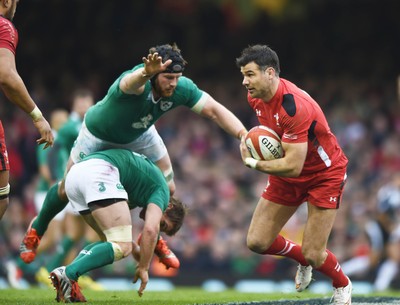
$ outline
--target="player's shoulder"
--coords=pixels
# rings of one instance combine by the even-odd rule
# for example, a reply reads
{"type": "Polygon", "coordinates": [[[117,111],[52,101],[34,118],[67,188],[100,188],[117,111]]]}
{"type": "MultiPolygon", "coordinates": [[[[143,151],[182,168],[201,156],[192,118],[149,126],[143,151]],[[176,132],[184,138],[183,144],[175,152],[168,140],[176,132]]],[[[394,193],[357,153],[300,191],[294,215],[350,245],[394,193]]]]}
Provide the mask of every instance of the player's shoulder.
{"type": "Polygon", "coordinates": [[[13,23],[9,20],[0,15],[0,27],[13,27],[11,28],[15,29],[15,27],[13,23]]]}
{"type": "Polygon", "coordinates": [[[299,87],[295,84],[285,79],[281,79],[281,85],[283,86],[282,95],[282,107],[290,116],[294,116],[296,109],[304,108],[300,105],[303,105],[307,108],[312,107],[316,104],[315,100],[304,90],[299,87]]]}
{"type": "Polygon", "coordinates": [[[203,91],[199,89],[195,83],[189,78],[184,76],[181,76],[178,81],[174,94],[172,98],[176,102],[185,104],[190,105],[188,106],[193,106],[193,104],[187,104],[189,101],[192,102],[197,102],[201,97],[203,93],[203,91]]]}
{"type": "Polygon", "coordinates": [[[181,76],[178,81],[177,88],[191,88],[196,87],[197,89],[197,86],[194,81],[189,78],[185,76],[181,76]]]}
{"type": "Polygon", "coordinates": [[[18,33],[17,30],[14,25],[11,21],[5,18],[0,15],[0,35],[4,37],[7,36],[8,36],[13,40],[15,40],[17,36],[18,33]]]}
{"type": "Polygon", "coordinates": [[[18,42],[18,33],[13,23],[7,19],[1,16],[0,17],[0,37],[2,40],[2,47],[5,47],[9,49],[15,54],[15,50],[18,42]]]}

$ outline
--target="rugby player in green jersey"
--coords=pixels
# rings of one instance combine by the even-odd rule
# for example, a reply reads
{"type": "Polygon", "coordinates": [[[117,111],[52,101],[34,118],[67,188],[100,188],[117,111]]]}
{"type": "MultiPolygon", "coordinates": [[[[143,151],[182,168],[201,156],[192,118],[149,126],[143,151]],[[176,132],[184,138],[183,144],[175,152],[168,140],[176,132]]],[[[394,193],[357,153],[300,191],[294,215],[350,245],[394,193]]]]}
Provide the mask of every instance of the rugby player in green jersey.
{"type": "Polygon", "coordinates": [[[146,157],[125,149],[111,149],[90,154],[71,168],[65,179],[66,192],[74,209],[80,213],[85,220],[99,235],[101,241],[90,244],[82,250],[71,264],[55,268],[50,274],[51,280],[57,292],[56,300],[66,302],[85,302],[86,298],[82,295],[78,282],[79,277],[89,271],[110,264],[123,258],[134,252],[138,262],[134,277],[134,283],[140,278],[141,284],[138,292],[141,297],[149,279],[148,272],[160,231],[172,236],[179,230],[182,225],[186,212],[185,206],[178,200],[170,196],[170,192],[164,176],[158,167],[146,157]],[[140,246],[132,242],[132,220],[130,210],[137,207],[145,209],[144,224],[140,246]]]}
{"type": "MultiPolygon", "coordinates": [[[[154,123],[164,114],[179,106],[186,106],[196,113],[212,120],[233,137],[240,139],[247,132],[244,126],[235,115],[206,92],[199,89],[192,80],[182,75],[186,64],[177,45],[168,44],[150,48],[148,56],[142,58],[143,62],[130,70],[123,72],[111,86],[104,98],[89,109],[75,144],[71,152],[67,170],[75,163],[90,153],[110,148],[125,148],[145,155],[159,166],[168,183],[171,195],[175,190],[175,186],[171,161],[163,141],[155,129],[154,123]]],[[[23,260],[28,263],[33,261],[41,238],[45,232],[49,222],[59,211],[63,209],[69,200],[65,194],[64,180],[49,190],[42,209],[37,218],[32,221],[20,246],[20,255],[23,260]]],[[[170,249],[165,246],[168,255],[170,249]]]]}

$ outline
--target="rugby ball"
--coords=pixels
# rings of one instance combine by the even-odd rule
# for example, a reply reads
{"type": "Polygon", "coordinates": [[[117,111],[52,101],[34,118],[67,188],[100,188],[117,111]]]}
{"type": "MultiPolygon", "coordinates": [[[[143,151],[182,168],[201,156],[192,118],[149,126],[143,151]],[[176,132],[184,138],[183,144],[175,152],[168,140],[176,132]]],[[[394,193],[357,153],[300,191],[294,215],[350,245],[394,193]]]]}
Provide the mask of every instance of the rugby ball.
{"type": "Polygon", "coordinates": [[[248,133],[245,139],[245,142],[253,158],[259,160],[271,160],[281,158],[283,155],[283,151],[280,138],[277,133],[273,130],[265,126],[261,125],[252,128],[248,133]]]}

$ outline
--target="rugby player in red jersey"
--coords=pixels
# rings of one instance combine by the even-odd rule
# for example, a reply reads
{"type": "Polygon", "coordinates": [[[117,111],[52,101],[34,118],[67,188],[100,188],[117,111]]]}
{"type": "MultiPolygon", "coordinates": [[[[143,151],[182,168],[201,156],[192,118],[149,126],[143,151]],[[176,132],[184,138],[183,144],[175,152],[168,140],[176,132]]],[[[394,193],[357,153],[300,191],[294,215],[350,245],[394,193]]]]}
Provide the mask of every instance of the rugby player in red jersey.
{"type": "Polygon", "coordinates": [[[247,245],[251,251],[264,255],[278,255],[293,259],[299,263],[298,270],[295,279],[296,290],[300,292],[308,287],[312,279],[312,268],[331,278],[334,290],[333,301],[336,305],[351,305],[352,284],[348,277],[343,273],[335,255],[326,248],[340,203],[346,179],[346,169],[348,161],[335,136],[330,129],[324,114],[317,102],[307,93],[289,81],[279,77],[280,71],[279,59],[275,51],[265,45],[254,45],[244,49],[236,62],[243,76],[243,84],[248,91],[248,101],[258,117],[259,123],[273,129],[281,138],[284,154],[282,158],[266,161],[259,161],[252,158],[242,137],[240,148],[243,161],[247,166],[268,174],[268,183],[259,201],[252,218],[247,237],[247,245]],[[282,229],[301,204],[306,202],[308,209],[308,216],[303,235],[302,246],[284,238],[280,233],[282,229]]]}
{"type": "MultiPolygon", "coordinates": [[[[38,144],[46,143],[45,148],[53,144],[53,137],[51,128],[49,124],[42,114],[40,110],[30,96],[21,78],[16,69],[15,57],[16,49],[18,42],[18,33],[11,21],[13,19],[19,0],[0,0],[0,88],[7,98],[16,105],[31,116],[34,125],[40,133],[40,137],[37,141],[38,144]]],[[[9,177],[9,172],[10,168],[8,158],[5,140],[4,129],[0,120],[0,220],[7,208],[9,200],[8,197],[10,192],[9,177]]]]}

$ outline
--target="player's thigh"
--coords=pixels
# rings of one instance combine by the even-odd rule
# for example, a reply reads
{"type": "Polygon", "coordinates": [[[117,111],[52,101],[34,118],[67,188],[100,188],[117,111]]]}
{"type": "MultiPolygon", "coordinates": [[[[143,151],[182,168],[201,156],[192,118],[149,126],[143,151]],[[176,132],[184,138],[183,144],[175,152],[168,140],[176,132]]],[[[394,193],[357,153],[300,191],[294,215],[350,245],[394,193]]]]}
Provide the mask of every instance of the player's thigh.
{"type": "Polygon", "coordinates": [[[7,170],[2,170],[4,171],[0,171],[0,187],[6,187],[9,182],[9,171],[7,170]]]}
{"type": "MultiPolygon", "coordinates": [[[[87,225],[91,230],[91,232],[95,232],[97,236],[97,239],[99,239],[103,241],[106,241],[106,238],[104,234],[94,218],[91,213],[87,214],[82,215],[82,217],[85,221],[87,224],[87,225]]],[[[87,239],[90,241],[95,241],[95,239],[92,235],[93,239],[87,239]]]]}
{"type": "Polygon", "coordinates": [[[91,213],[99,227],[103,231],[112,228],[120,226],[127,226],[132,224],[130,211],[127,202],[123,200],[97,209],[92,210],[91,213]]]}
{"type": "Polygon", "coordinates": [[[64,174],[64,175],[63,179],[59,182],[58,187],[58,193],[60,197],[66,200],[68,198],[65,189],[65,180],[66,176],[71,168],[74,164],[74,163],[71,157],[68,160],[64,174]]]}
{"type": "Polygon", "coordinates": [[[319,251],[321,252],[326,250],[328,239],[332,229],[337,213],[337,209],[330,209],[318,207],[308,203],[308,217],[304,231],[303,240],[302,245],[303,251],[319,251]]]}
{"type": "Polygon", "coordinates": [[[248,233],[248,242],[254,242],[258,243],[261,241],[268,245],[272,244],[276,237],[290,218],[295,212],[297,209],[297,207],[290,206],[286,206],[278,204],[261,197],[259,201],[253,214],[248,233]]]}

